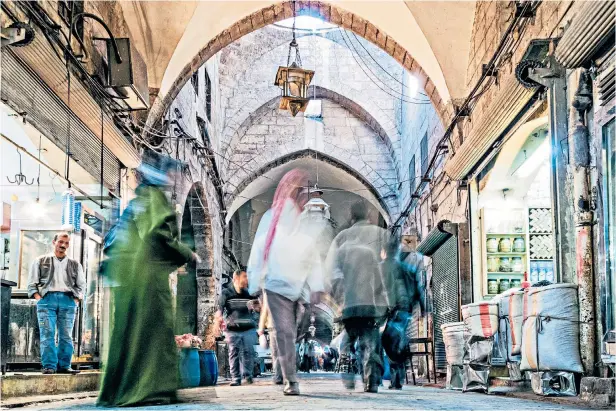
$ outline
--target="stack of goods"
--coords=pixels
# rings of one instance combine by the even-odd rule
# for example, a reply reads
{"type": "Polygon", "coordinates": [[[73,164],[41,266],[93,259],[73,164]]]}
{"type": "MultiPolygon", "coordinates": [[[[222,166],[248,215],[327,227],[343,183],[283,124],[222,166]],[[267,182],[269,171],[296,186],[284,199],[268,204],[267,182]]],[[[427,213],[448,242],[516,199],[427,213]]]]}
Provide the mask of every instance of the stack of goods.
{"type": "Polygon", "coordinates": [[[465,327],[463,322],[457,322],[455,323],[442,324],[441,328],[445,347],[447,362],[447,372],[446,389],[462,390],[463,386],[462,376],[463,374],[465,339],[465,327]]]}
{"type": "Polygon", "coordinates": [[[579,337],[579,312],[577,290],[577,286],[573,284],[555,284],[542,287],[532,287],[526,292],[524,308],[524,320],[522,332],[521,361],[521,371],[532,371],[531,382],[535,393],[545,395],[576,395],[574,374],[583,372],[580,356],[579,337]]]}
{"type": "Polygon", "coordinates": [[[509,369],[509,376],[512,381],[518,381],[522,380],[522,375],[520,369],[522,333],[524,291],[511,291],[500,296],[497,300],[499,308],[499,321],[498,344],[499,351],[506,362],[509,369]]]}
{"type": "Polygon", "coordinates": [[[463,391],[467,391],[478,390],[488,392],[490,364],[494,340],[494,336],[498,331],[498,302],[488,301],[486,302],[475,303],[462,306],[462,314],[465,326],[465,350],[463,364],[463,391]]]}

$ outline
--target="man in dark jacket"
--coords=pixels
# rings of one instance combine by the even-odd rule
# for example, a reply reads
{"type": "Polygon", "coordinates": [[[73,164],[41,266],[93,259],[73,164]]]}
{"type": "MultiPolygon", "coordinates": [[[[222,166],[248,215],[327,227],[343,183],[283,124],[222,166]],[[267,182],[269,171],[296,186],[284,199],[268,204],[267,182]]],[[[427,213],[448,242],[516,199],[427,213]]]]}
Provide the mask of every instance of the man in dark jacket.
{"type": "Polygon", "coordinates": [[[233,273],[232,286],[224,289],[220,297],[216,319],[219,327],[224,320],[226,324],[226,340],[229,347],[229,356],[230,370],[233,381],[230,386],[241,386],[242,373],[247,384],[253,384],[254,352],[254,347],[257,343],[256,323],[250,311],[249,304],[253,299],[247,290],[248,283],[246,271],[238,270],[233,273]],[[227,319],[222,319],[225,313],[227,319]]]}
{"type": "MultiPolygon", "coordinates": [[[[332,243],[327,258],[326,270],[327,282],[333,296],[341,307],[341,319],[350,338],[341,349],[341,352],[350,352],[353,345],[358,341],[364,380],[364,391],[369,392],[377,392],[383,369],[383,362],[380,354],[382,349],[379,328],[389,312],[392,281],[388,277],[389,273],[381,270],[381,255],[387,242],[388,236],[385,230],[369,223],[367,219],[367,210],[364,202],[359,202],[351,206],[351,227],[339,233],[332,243]]],[[[354,373],[344,373],[343,378],[346,387],[350,389],[354,388],[354,373]]]]}

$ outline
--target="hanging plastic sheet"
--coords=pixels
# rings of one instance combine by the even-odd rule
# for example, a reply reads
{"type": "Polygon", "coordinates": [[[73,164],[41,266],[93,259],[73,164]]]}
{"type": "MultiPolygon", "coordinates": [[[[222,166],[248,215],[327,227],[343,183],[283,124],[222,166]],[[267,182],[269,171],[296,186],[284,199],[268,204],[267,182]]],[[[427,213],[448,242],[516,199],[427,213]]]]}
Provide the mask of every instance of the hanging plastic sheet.
{"type": "Polygon", "coordinates": [[[464,364],[475,364],[490,365],[492,356],[494,342],[493,338],[483,338],[467,335],[465,349],[464,360],[464,364]]]}
{"type": "Polygon", "coordinates": [[[489,365],[473,364],[465,364],[463,367],[463,392],[472,391],[481,391],[486,393],[488,392],[490,367],[489,365]]]}
{"type": "Polygon", "coordinates": [[[460,365],[454,365],[448,364],[447,367],[446,388],[452,390],[463,390],[463,379],[464,367],[460,365]]]}
{"type": "Polygon", "coordinates": [[[548,371],[544,372],[540,371],[531,373],[531,385],[535,394],[546,396],[576,396],[577,392],[574,373],[562,371],[548,371]]]}

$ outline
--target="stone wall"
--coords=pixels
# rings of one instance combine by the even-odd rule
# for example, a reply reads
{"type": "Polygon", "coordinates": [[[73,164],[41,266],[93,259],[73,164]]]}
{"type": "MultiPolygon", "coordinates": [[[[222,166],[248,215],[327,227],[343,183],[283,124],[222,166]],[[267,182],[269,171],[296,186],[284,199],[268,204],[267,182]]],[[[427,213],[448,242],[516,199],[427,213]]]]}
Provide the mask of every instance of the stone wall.
{"type": "MultiPolygon", "coordinates": [[[[370,115],[383,131],[385,140],[397,165],[398,160],[395,155],[399,146],[399,137],[395,124],[396,83],[394,79],[400,77],[403,69],[395,60],[377,47],[351,33],[336,30],[327,33],[326,37],[312,36],[303,37],[298,40],[302,59],[303,67],[316,72],[311,84],[319,88],[327,89],[353,102],[370,115]],[[358,52],[369,65],[365,68],[357,64],[358,52]],[[352,41],[356,49],[352,53],[343,41],[352,41]]],[[[260,107],[280,94],[280,89],[273,84],[277,67],[287,63],[289,32],[267,27],[249,34],[234,42],[220,52],[221,92],[224,116],[224,131],[222,136],[223,152],[229,157],[245,129],[243,125],[260,107]]]]}
{"type": "MultiPolygon", "coordinates": [[[[219,187],[215,186],[207,171],[211,169],[203,165],[211,164],[199,157],[198,152],[193,149],[194,145],[186,138],[170,139],[165,145],[166,152],[172,157],[176,157],[188,165],[188,170],[176,183],[174,202],[179,205],[179,221],[183,221],[181,213],[186,203],[190,209],[195,241],[195,250],[204,261],[196,266],[197,286],[197,331],[200,336],[205,336],[207,348],[214,347],[214,336],[210,331],[219,290],[217,286],[222,275],[229,268],[224,266],[226,259],[223,254],[223,243],[225,222],[219,195],[219,187]]],[[[187,83],[171,106],[166,119],[169,123],[171,137],[176,135],[175,130],[178,124],[188,136],[196,138],[199,143],[204,143],[197,121],[197,117],[204,119],[212,148],[216,153],[219,145],[218,139],[220,123],[219,118],[219,95],[217,91],[218,78],[217,61],[212,60],[198,70],[197,91],[192,83],[187,83]],[[211,122],[207,119],[206,108],[205,69],[212,83],[212,105],[211,122]]]]}
{"type": "Polygon", "coordinates": [[[251,179],[265,166],[279,158],[307,149],[311,149],[324,154],[344,164],[364,177],[376,190],[386,205],[391,217],[396,216],[398,208],[397,195],[397,178],[395,168],[386,145],[373,129],[337,103],[329,100],[322,100],[322,119],[312,119],[299,116],[293,118],[289,112],[278,109],[279,99],[275,99],[256,112],[229,161],[228,176],[226,191],[233,194],[226,200],[229,204],[238,193],[238,189],[244,180],[251,179]]]}

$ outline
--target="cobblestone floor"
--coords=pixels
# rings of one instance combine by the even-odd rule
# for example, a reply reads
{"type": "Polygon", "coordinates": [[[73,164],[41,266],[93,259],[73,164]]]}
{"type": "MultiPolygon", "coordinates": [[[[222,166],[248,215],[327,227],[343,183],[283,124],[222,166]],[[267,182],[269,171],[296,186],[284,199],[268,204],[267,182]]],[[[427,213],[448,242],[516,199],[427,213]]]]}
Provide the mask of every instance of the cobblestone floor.
{"type": "MultiPolygon", "coordinates": [[[[182,390],[180,396],[184,402],[172,405],[138,408],[142,409],[171,410],[190,410],[194,409],[209,410],[233,409],[244,410],[301,409],[323,410],[328,409],[394,409],[427,410],[559,410],[586,409],[583,403],[558,403],[530,395],[525,398],[457,392],[432,387],[406,386],[400,391],[391,391],[381,386],[379,394],[368,394],[361,391],[359,381],[355,392],[346,391],[336,375],[328,374],[301,375],[300,387],[303,395],[296,397],[287,397],[282,395],[281,386],[270,385],[269,379],[257,379],[256,383],[250,386],[230,387],[228,385],[182,390]]],[[[96,409],[94,397],[89,397],[29,405],[19,409],[58,410],[85,410],[96,409]]]]}

